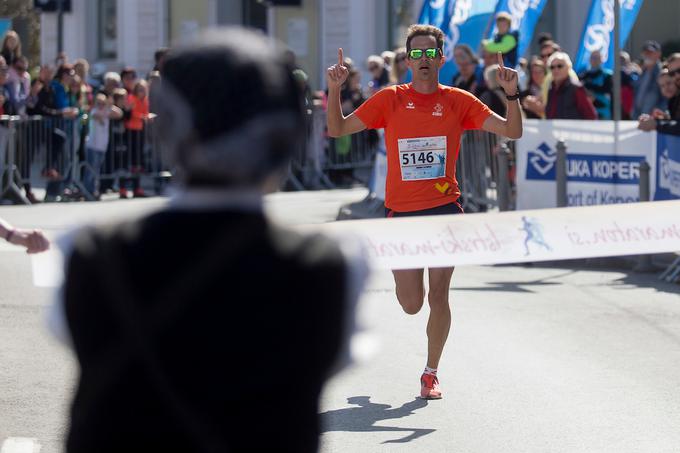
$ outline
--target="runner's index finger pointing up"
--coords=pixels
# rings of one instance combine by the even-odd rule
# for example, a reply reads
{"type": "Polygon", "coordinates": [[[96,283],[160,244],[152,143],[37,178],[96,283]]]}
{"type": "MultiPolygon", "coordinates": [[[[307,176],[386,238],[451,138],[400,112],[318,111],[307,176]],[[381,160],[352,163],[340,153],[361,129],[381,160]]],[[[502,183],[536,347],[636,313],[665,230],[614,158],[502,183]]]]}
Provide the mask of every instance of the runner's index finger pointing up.
{"type": "Polygon", "coordinates": [[[499,51],[498,53],[497,51],[497,56],[499,68],[502,70],[505,69],[504,64],[502,53],[499,51]]]}
{"type": "Polygon", "coordinates": [[[339,48],[338,51],[338,65],[341,66],[343,65],[344,61],[343,53],[343,49],[341,48],[339,48]]]}

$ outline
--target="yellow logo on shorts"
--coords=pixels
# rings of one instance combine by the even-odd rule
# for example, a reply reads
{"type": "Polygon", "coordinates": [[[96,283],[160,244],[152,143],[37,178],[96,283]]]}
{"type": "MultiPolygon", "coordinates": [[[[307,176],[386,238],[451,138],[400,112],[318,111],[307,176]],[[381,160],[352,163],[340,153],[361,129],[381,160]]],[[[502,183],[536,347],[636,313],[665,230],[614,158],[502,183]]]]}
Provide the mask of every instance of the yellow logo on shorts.
{"type": "Polygon", "coordinates": [[[435,188],[443,194],[448,190],[450,186],[448,182],[447,182],[443,184],[437,183],[435,184],[435,188]]]}

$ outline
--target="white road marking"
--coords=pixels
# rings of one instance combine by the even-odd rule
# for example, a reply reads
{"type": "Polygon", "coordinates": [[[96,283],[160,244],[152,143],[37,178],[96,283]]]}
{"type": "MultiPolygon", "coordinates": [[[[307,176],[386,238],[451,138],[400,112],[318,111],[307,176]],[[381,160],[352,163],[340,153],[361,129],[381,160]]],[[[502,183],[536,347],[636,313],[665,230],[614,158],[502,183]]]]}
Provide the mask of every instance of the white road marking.
{"type": "Polygon", "coordinates": [[[5,440],[2,445],[0,449],[0,453],[39,453],[41,449],[41,446],[37,439],[33,438],[14,437],[10,437],[5,440]]]}

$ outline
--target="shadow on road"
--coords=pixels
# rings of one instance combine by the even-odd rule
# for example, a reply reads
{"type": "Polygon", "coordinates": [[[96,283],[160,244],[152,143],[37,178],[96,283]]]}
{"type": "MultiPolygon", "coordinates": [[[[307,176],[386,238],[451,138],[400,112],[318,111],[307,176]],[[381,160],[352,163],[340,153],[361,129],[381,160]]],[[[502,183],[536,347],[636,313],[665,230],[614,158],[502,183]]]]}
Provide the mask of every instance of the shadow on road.
{"type": "Polygon", "coordinates": [[[370,402],[370,396],[355,396],[347,399],[348,403],[357,406],[347,408],[328,411],[321,414],[321,432],[341,431],[346,432],[410,432],[410,434],[402,438],[386,441],[382,443],[406,443],[436,431],[432,429],[410,428],[383,426],[376,426],[375,423],[385,420],[402,418],[413,414],[415,410],[422,408],[428,405],[427,400],[416,398],[412,401],[405,403],[397,409],[387,404],[378,404],[370,402]]]}

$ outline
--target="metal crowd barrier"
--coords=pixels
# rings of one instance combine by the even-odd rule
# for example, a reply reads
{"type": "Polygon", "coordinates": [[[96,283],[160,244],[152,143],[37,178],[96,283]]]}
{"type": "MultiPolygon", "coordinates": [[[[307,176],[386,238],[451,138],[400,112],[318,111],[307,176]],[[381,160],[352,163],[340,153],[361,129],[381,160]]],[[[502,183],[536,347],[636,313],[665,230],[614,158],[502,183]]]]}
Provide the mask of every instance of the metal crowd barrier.
{"type": "Polygon", "coordinates": [[[337,185],[332,179],[333,174],[337,172],[344,172],[351,175],[354,180],[361,180],[359,174],[363,169],[367,176],[373,165],[376,149],[375,143],[371,141],[371,131],[366,131],[339,139],[328,137],[326,133],[326,112],[319,106],[314,106],[308,113],[308,134],[306,142],[292,160],[288,180],[296,190],[333,188],[337,185]]]}
{"type": "Polygon", "coordinates": [[[164,160],[153,118],[148,119],[140,132],[125,129],[123,121],[110,121],[108,150],[103,154],[103,162],[100,176],[95,176],[92,165],[88,162],[86,139],[89,123],[86,116],[72,119],[56,117],[33,116],[29,117],[1,116],[0,121],[0,172],[2,176],[1,198],[27,204],[31,203],[20,189],[28,186],[45,188],[45,201],[67,201],[75,199],[97,199],[93,190],[88,190],[85,183],[88,177],[94,177],[95,186],[99,184],[114,190],[131,183],[135,187],[141,187],[140,182],[143,177],[145,187],[151,178],[154,192],[159,193],[173,173],[164,160]]]}
{"type": "Polygon", "coordinates": [[[478,130],[464,132],[461,141],[461,145],[456,168],[456,177],[459,183],[461,192],[461,203],[465,211],[472,212],[484,212],[495,207],[505,210],[512,208],[514,198],[512,194],[514,183],[514,142],[508,142],[494,134],[478,130]],[[509,156],[502,154],[504,144],[509,148],[509,156]]]}

